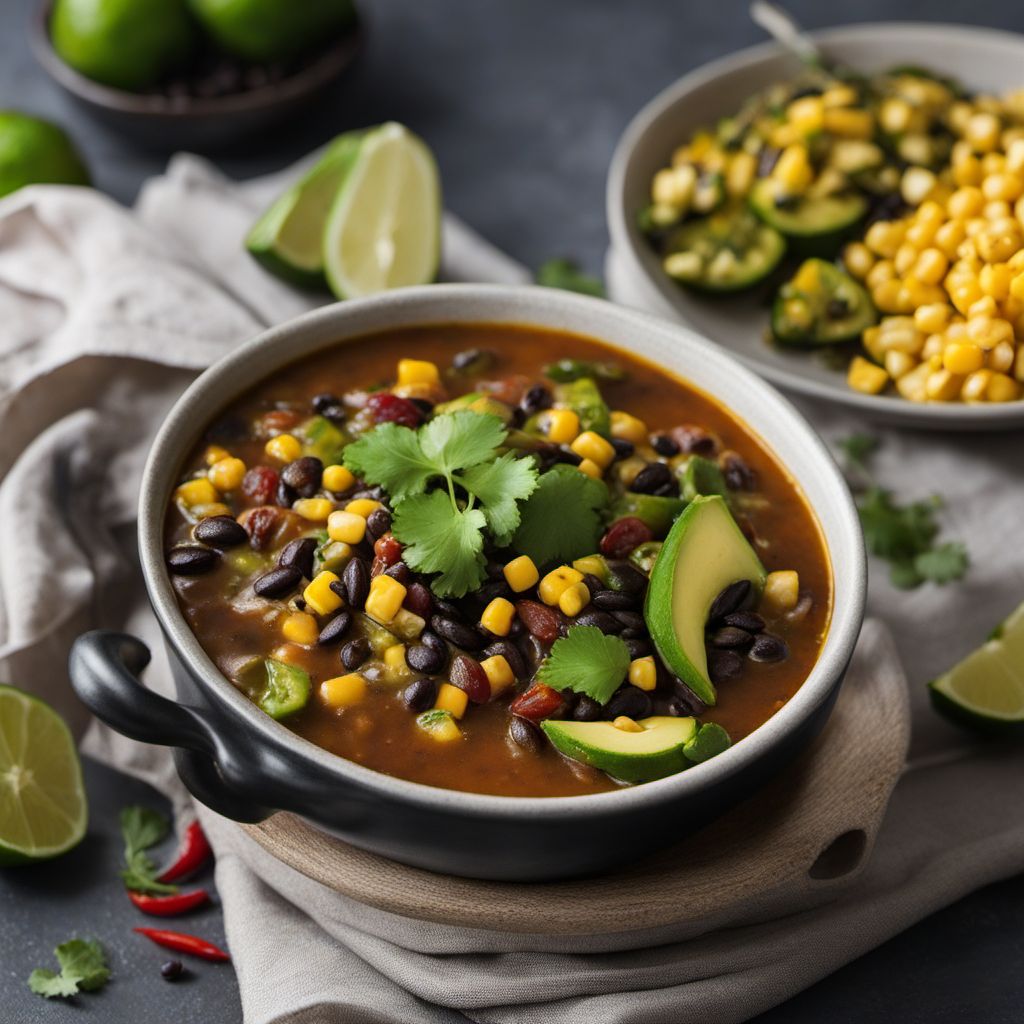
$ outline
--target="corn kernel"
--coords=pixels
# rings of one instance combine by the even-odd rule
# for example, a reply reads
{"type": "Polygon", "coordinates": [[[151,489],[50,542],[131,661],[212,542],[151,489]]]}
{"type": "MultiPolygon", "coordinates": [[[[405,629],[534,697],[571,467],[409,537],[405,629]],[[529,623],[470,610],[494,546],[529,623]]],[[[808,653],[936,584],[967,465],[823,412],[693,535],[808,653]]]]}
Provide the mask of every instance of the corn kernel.
{"type": "Polygon", "coordinates": [[[468,705],[468,696],[463,690],[446,681],[440,686],[434,706],[435,710],[446,710],[456,719],[462,719],[468,705]]]}
{"type": "Polygon", "coordinates": [[[787,119],[801,134],[808,135],[821,131],[824,125],[824,104],[820,96],[806,96],[793,101],[787,106],[786,113],[787,119]]]}
{"type": "Polygon", "coordinates": [[[983,112],[974,114],[968,121],[964,133],[964,137],[976,151],[983,153],[993,151],[998,144],[1001,126],[998,118],[992,114],[983,112]]]}
{"type": "Polygon", "coordinates": [[[174,493],[176,501],[188,508],[215,503],[219,500],[219,495],[213,484],[207,478],[198,478],[184,483],[177,487],[174,493]]]}
{"type": "Polygon", "coordinates": [[[236,490],[241,484],[246,472],[246,464],[240,459],[228,456],[214,463],[208,470],[208,478],[220,492],[228,492],[236,490]]]}
{"type": "Polygon", "coordinates": [[[596,554],[582,557],[573,561],[572,567],[583,574],[590,574],[604,581],[607,581],[607,566],[602,556],[596,554]]]}
{"type": "Polygon", "coordinates": [[[401,607],[407,593],[407,588],[398,581],[387,575],[382,574],[371,579],[369,594],[365,604],[365,612],[381,624],[388,624],[394,619],[401,607]]]}
{"type": "Polygon", "coordinates": [[[628,672],[628,682],[644,691],[651,691],[655,689],[657,678],[656,668],[653,656],[645,656],[631,661],[628,672]]]}
{"type": "Polygon", "coordinates": [[[825,130],[834,135],[847,139],[870,139],[874,132],[874,119],[869,111],[856,109],[826,109],[824,116],[824,124],[825,130]]]}
{"type": "Polygon", "coordinates": [[[322,702],[328,706],[334,708],[346,707],[359,702],[365,697],[367,690],[367,684],[365,679],[360,673],[349,673],[344,675],[327,679],[322,682],[319,691],[322,702]]]}
{"type": "Polygon", "coordinates": [[[329,513],[327,520],[327,528],[329,537],[333,540],[353,545],[360,543],[366,534],[366,519],[359,514],[345,510],[337,510],[329,513]]]}
{"type": "Polygon", "coordinates": [[[603,470],[614,460],[616,453],[614,447],[603,437],[593,431],[584,431],[573,440],[570,446],[572,451],[578,454],[581,458],[588,459],[595,463],[603,470]]]}
{"type": "Polygon", "coordinates": [[[844,85],[835,85],[826,89],[821,98],[826,108],[846,107],[856,105],[859,96],[852,87],[844,85]]]}
{"type": "Polygon", "coordinates": [[[434,741],[444,743],[453,742],[462,738],[461,731],[448,711],[436,709],[422,713],[416,720],[417,727],[421,729],[434,741]]]}
{"type": "Polygon", "coordinates": [[[1014,378],[1019,382],[1024,383],[1024,344],[1017,349],[1014,366],[1014,378]]]}
{"type": "Polygon", "coordinates": [[[514,559],[505,565],[503,572],[505,578],[513,592],[519,593],[529,589],[539,581],[539,573],[536,566],[528,556],[523,555],[514,559]]]}
{"type": "Polygon", "coordinates": [[[326,615],[338,609],[343,603],[342,598],[331,588],[331,584],[339,582],[339,577],[331,571],[325,570],[319,573],[306,587],[302,595],[308,608],[318,615],[326,615]]]}
{"type": "Polygon", "coordinates": [[[325,489],[337,493],[345,492],[355,485],[355,477],[345,466],[336,464],[326,466],[322,475],[322,484],[325,489]]]}
{"type": "Polygon", "coordinates": [[[406,358],[399,360],[397,370],[397,384],[401,386],[415,384],[439,384],[440,378],[438,368],[433,362],[406,358]]]}
{"type": "Polygon", "coordinates": [[[867,246],[860,242],[850,242],[843,251],[843,262],[848,272],[857,279],[864,280],[875,263],[875,257],[867,246]]]}
{"type": "Polygon", "coordinates": [[[627,412],[617,410],[611,412],[610,419],[611,433],[613,437],[630,441],[637,446],[646,442],[648,434],[648,427],[643,421],[627,412]]]}
{"type": "Polygon", "coordinates": [[[884,281],[871,290],[872,299],[876,307],[881,311],[887,313],[894,313],[903,312],[902,297],[903,286],[898,279],[884,281]]]}
{"type": "Polygon", "coordinates": [[[882,259],[875,263],[866,274],[864,280],[869,289],[874,289],[887,281],[893,280],[897,277],[895,268],[891,260],[887,259],[882,259]]]}
{"type": "Polygon", "coordinates": [[[620,715],[613,720],[612,725],[616,728],[622,731],[634,733],[639,733],[644,731],[642,726],[628,716],[620,715]]]}
{"type": "Polygon", "coordinates": [[[315,619],[312,615],[305,612],[294,612],[285,617],[282,627],[282,634],[288,641],[305,646],[310,646],[316,643],[319,635],[319,630],[315,619]]]}
{"type": "Polygon", "coordinates": [[[384,650],[382,659],[391,682],[403,682],[411,677],[412,672],[407,663],[405,643],[398,643],[390,646],[384,650]]]}
{"type": "Polygon", "coordinates": [[[269,439],[264,446],[265,454],[283,463],[289,463],[300,457],[302,453],[302,446],[300,441],[291,434],[284,433],[269,439]]]}
{"type": "Polygon", "coordinates": [[[190,507],[189,511],[192,516],[198,520],[219,516],[233,516],[232,510],[225,504],[221,502],[214,502],[207,504],[199,505],[190,507]]]}
{"type": "Polygon", "coordinates": [[[892,350],[884,354],[884,366],[886,371],[893,380],[897,380],[915,368],[919,362],[911,354],[896,350],[892,350]]]}
{"type": "Polygon", "coordinates": [[[919,255],[918,251],[915,246],[908,242],[904,241],[898,248],[894,258],[894,265],[898,276],[906,275],[916,263],[919,255]]]}
{"type": "Polygon", "coordinates": [[[967,342],[948,344],[942,354],[943,367],[951,373],[965,375],[981,368],[984,364],[985,358],[982,349],[975,344],[967,342]]]}
{"type": "Polygon", "coordinates": [[[799,577],[797,572],[793,570],[772,571],[767,575],[760,607],[771,616],[780,614],[793,609],[799,601],[799,577]]]}
{"type": "Polygon", "coordinates": [[[943,279],[948,268],[948,258],[941,250],[932,247],[924,250],[917,259],[914,265],[913,276],[926,285],[936,285],[943,279]]]}
{"type": "Polygon", "coordinates": [[[886,133],[894,135],[901,135],[910,129],[914,112],[910,104],[904,99],[896,97],[885,99],[879,110],[879,122],[882,128],[886,133]]]}
{"type": "Polygon", "coordinates": [[[725,180],[725,187],[728,194],[733,197],[743,197],[749,192],[756,174],[757,160],[753,154],[741,151],[735,154],[729,162],[725,180]]]}
{"type": "Polygon", "coordinates": [[[1001,373],[1007,373],[1013,369],[1015,355],[1015,347],[1010,341],[1002,340],[988,354],[985,363],[989,369],[1001,373]]]}
{"type": "Polygon", "coordinates": [[[813,179],[814,173],[809,158],[807,148],[801,144],[794,144],[786,147],[783,151],[771,173],[772,178],[790,194],[800,194],[805,191],[813,179]]]}
{"type": "Polygon", "coordinates": [[[350,500],[345,506],[344,512],[366,519],[376,510],[383,507],[382,503],[373,499],[365,498],[350,500]]]}
{"type": "Polygon", "coordinates": [[[959,220],[951,220],[938,227],[933,240],[936,247],[943,251],[948,258],[955,256],[958,248],[966,236],[965,224],[959,220]]]}
{"type": "Polygon", "coordinates": [[[584,582],[577,582],[567,587],[561,594],[558,600],[558,606],[563,613],[570,617],[575,617],[586,607],[590,600],[590,591],[584,582]]]}
{"type": "Polygon", "coordinates": [[[501,655],[494,655],[484,660],[480,663],[488,679],[492,699],[515,682],[515,677],[511,667],[505,657],[501,655]]]}
{"type": "Polygon", "coordinates": [[[917,206],[926,200],[933,191],[937,183],[937,179],[934,173],[922,167],[912,166],[905,171],[901,180],[900,189],[903,199],[912,206],[917,206]]]}
{"type": "Polygon", "coordinates": [[[580,422],[578,414],[574,411],[569,409],[553,409],[548,412],[547,428],[546,432],[549,440],[557,444],[568,444],[576,438],[580,431],[580,422]]]}
{"type": "Polygon", "coordinates": [[[388,625],[391,631],[406,641],[413,641],[421,635],[426,626],[426,620],[420,616],[403,607],[401,607],[388,625]]]}
{"type": "Polygon", "coordinates": [[[585,475],[594,479],[601,479],[603,475],[603,470],[598,464],[589,459],[583,458],[576,468],[585,475]]]}
{"type": "Polygon", "coordinates": [[[292,506],[292,510],[305,519],[318,523],[326,522],[331,515],[334,507],[331,501],[325,498],[308,498],[295,501],[292,506]]]}
{"type": "Polygon", "coordinates": [[[1014,338],[1013,327],[1008,321],[983,314],[981,315],[972,315],[967,324],[967,333],[969,338],[987,351],[991,351],[1002,341],[1012,342],[1014,338]]]}
{"type": "Polygon", "coordinates": [[[927,400],[925,385],[928,375],[931,371],[928,363],[921,363],[920,365],[900,378],[896,383],[897,390],[902,397],[910,401],[923,402],[927,400]]]}
{"type": "Polygon", "coordinates": [[[951,194],[946,204],[947,210],[951,218],[965,220],[978,215],[983,207],[984,203],[984,195],[980,189],[972,185],[963,185],[951,194]]]}
{"type": "Polygon", "coordinates": [[[914,311],[914,325],[916,329],[927,334],[935,333],[944,329],[948,323],[951,312],[950,307],[944,303],[934,303],[920,306],[914,311]]]}
{"type": "Polygon", "coordinates": [[[986,396],[990,402],[1005,402],[1018,400],[1021,393],[1021,387],[1014,379],[1003,373],[993,373],[986,390],[986,396]]]}
{"type": "Polygon", "coordinates": [[[204,451],[204,463],[209,467],[211,467],[220,461],[229,457],[230,453],[227,449],[216,445],[211,445],[204,451]]]}
{"type": "Polygon", "coordinates": [[[926,396],[933,401],[953,401],[959,394],[964,378],[943,368],[931,371],[926,380],[926,396]]]}
{"type": "Polygon", "coordinates": [[[538,593],[542,601],[549,605],[557,605],[565,589],[583,580],[583,574],[568,566],[563,565],[551,571],[541,579],[538,589],[538,593]]]}
{"type": "Polygon", "coordinates": [[[992,377],[992,372],[986,369],[982,369],[968,375],[961,389],[960,398],[966,402],[979,402],[987,400],[987,389],[992,377]]]}
{"type": "Polygon", "coordinates": [[[481,615],[480,624],[491,633],[498,636],[507,636],[510,632],[515,614],[515,606],[505,598],[498,597],[490,601],[481,615]]]}

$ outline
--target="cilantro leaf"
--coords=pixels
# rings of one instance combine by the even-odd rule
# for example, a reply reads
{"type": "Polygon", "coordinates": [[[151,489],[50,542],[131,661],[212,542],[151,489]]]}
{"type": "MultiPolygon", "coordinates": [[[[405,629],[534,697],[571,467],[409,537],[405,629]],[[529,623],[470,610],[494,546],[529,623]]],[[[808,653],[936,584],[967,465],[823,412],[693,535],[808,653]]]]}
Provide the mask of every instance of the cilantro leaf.
{"type": "Polygon", "coordinates": [[[559,464],[540,476],[535,490],[520,509],[521,522],[512,540],[512,547],[518,552],[529,555],[538,566],[555,561],[567,562],[595,551],[602,528],[600,513],[608,503],[608,489],[604,483],[587,476],[573,467],[559,464]]]}
{"type": "Polygon", "coordinates": [[[878,438],[871,435],[855,433],[845,438],[838,440],[837,444],[843,453],[849,466],[866,476],[868,472],[867,461],[879,447],[880,442],[878,438]]]}
{"type": "Polygon", "coordinates": [[[73,996],[80,991],[93,991],[102,987],[109,979],[111,972],[107,965],[102,948],[97,941],[90,940],[72,939],[58,946],[54,952],[61,969],[59,976],[51,970],[40,968],[31,972],[27,983],[33,992],[48,998],[73,996]]]}
{"type": "Polygon", "coordinates": [[[548,260],[537,269],[536,281],[539,285],[567,290],[599,297],[605,297],[605,288],[600,279],[585,273],[571,260],[563,259],[548,260]]]}
{"type": "Polygon", "coordinates": [[[506,453],[494,461],[473,466],[464,473],[456,476],[455,480],[481,503],[488,527],[499,547],[507,545],[518,527],[521,519],[518,502],[533,493],[536,488],[538,476],[532,460],[517,458],[511,453],[506,453]]]}
{"type": "Polygon", "coordinates": [[[486,524],[485,514],[478,508],[459,509],[454,507],[450,495],[441,489],[406,499],[396,507],[392,524],[392,532],[404,545],[403,558],[407,565],[418,571],[440,574],[431,586],[434,592],[443,597],[463,595],[480,584],[485,576],[482,529],[486,524]]]}
{"type": "Polygon", "coordinates": [[[607,703],[624,680],[630,664],[629,650],[621,638],[604,634],[595,626],[572,626],[565,637],[556,640],[548,656],[538,669],[537,677],[556,690],[570,690],[585,694],[602,705],[607,703]]]}
{"type": "Polygon", "coordinates": [[[959,542],[947,542],[917,556],[914,562],[915,569],[923,579],[940,584],[944,584],[962,578],[968,566],[968,557],[964,545],[959,542]]]}
{"type": "Polygon", "coordinates": [[[353,474],[369,483],[382,485],[394,501],[422,492],[430,478],[442,474],[435,462],[424,454],[417,431],[392,423],[382,423],[344,448],[344,464],[353,474]]]}
{"type": "Polygon", "coordinates": [[[126,887],[134,891],[162,894],[169,894],[177,892],[176,886],[159,882],[156,877],[156,868],[146,851],[166,837],[169,831],[169,822],[164,816],[153,810],[139,806],[130,806],[121,810],[120,822],[124,843],[125,868],[120,872],[126,887]]]}
{"type": "Polygon", "coordinates": [[[423,455],[435,466],[438,473],[448,475],[459,469],[466,469],[491,459],[496,449],[505,440],[506,430],[501,420],[493,414],[461,410],[436,417],[419,430],[419,441],[423,455]]]}

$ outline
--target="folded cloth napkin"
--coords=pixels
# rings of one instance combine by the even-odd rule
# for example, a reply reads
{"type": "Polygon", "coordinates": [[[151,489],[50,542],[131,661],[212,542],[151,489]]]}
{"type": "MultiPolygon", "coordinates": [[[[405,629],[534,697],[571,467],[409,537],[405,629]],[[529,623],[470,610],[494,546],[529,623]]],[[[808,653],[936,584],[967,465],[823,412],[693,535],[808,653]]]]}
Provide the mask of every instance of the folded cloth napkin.
{"type": "MultiPolygon", "coordinates": [[[[933,716],[920,685],[974,645],[1024,592],[1024,552],[1010,534],[1020,487],[1020,447],[1010,438],[915,436],[887,432],[878,472],[908,493],[947,495],[949,532],[968,541],[974,565],[964,584],[903,594],[890,589],[882,572],[872,575],[872,612],[888,624],[909,672],[915,747],[867,868],[827,904],[777,906],[775,916],[646,949],[547,942],[534,936],[432,924],[362,907],[274,862],[229,824],[203,812],[219,854],[218,879],[248,1023],[280,1022],[627,1021],[742,1020],[784,998],[964,892],[1024,869],[1024,812],[1018,799],[1022,754],[974,742],[933,716]],[[296,975],[279,958],[281,947],[303,951],[296,975]]],[[[143,637],[154,652],[148,685],[170,693],[169,669],[138,578],[132,537],[138,479],[151,435],[190,377],[243,339],[316,303],[265,275],[242,251],[241,240],[254,215],[293,173],[236,186],[194,157],[177,157],[164,175],[146,186],[133,213],[86,189],[29,187],[0,202],[0,678],[33,688],[61,709],[79,732],[89,724],[69,692],[63,663],[72,637],[88,626],[119,627],[143,637]]],[[[83,747],[168,792],[183,815],[192,811],[165,751],[127,741],[92,723],[83,747]]],[[[448,217],[445,224],[445,278],[521,282],[527,272],[448,217]]],[[[898,672],[883,631],[871,629],[858,649],[856,672],[898,672]]],[[[806,408],[826,437],[849,432],[858,425],[838,411],[806,408]]]]}

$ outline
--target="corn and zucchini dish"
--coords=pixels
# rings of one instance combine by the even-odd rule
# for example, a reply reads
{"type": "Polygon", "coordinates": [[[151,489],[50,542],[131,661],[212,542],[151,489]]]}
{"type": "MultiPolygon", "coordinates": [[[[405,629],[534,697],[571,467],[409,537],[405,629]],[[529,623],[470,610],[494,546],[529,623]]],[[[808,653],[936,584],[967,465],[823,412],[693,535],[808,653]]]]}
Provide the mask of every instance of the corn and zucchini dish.
{"type": "Polygon", "coordinates": [[[713,295],[761,286],[771,301],[769,339],[777,345],[831,350],[848,358],[847,383],[864,394],[892,393],[915,402],[1009,402],[1021,399],[1024,387],[1024,88],[1001,97],[968,94],[956,83],[917,67],[900,68],[870,78],[813,64],[792,81],[767,88],[712,130],[695,133],[652,178],[651,203],[640,212],[639,225],[660,257],[665,273],[684,286],[713,295]]]}
{"type": "Polygon", "coordinates": [[[712,400],[650,364],[586,338],[536,328],[483,325],[407,328],[350,342],[290,366],[231,405],[209,428],[184,465],[166,517],[166,560],[186,620],[221,672],[267,714],[328,750],[379,771],[431,785],[493,794],[551,796],[590,793],[673,774],[716,754],[757,727],[793,696],[815,663],[829,622],[832,583],[818,524],[793,482],[756,437],[712,400]]]}

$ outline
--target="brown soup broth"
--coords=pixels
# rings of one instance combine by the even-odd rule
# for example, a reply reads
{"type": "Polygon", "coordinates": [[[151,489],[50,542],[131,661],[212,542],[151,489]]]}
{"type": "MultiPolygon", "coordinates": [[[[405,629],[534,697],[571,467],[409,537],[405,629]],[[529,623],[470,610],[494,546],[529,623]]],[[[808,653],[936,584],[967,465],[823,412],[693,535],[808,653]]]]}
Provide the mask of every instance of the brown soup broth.
{"type": "MultiPolygon", "coordinates": [[[[759,504],[745,511],[760,542],[759,553],[767,571],[792,568],[799,573],[802,590],[813,595],[813,606],[802,622],[772,627],[788,642],[791,657],[777,664],[749,664],[740,679],[718,686],[718,702],[703,718],[720,723],[736,742],[759,726],[792,697],[814,666],[829,625],[833,583],[819,525],[794,482],[757,436],[708,396],[642,359],[585,337],[525,326],[459,324],[403,328],[347,343],[287,366],[230,406],[187,459],[181,479],[202,467],[206,445],[220,442],[250,467],[267,463],[263,438],[254,435],[222,441],[225,423],[251,422],[269,410],[295,404],[308,409],[312,396],[325,392],[340,394],[393,381],[397,361],[404,356],[433,361],[443,370],[457,353],[469,348],[492,349],[497,359],[480,377],[491,381],[518,373],[539,381],[542,366],[559,357],[615,361],[628,372],[625,380],[600,385],[607,404],[642,418],[653,433],[683,423],[696,423],[719,435],[725,448],[737,450],[757,473],[759,504]]],[[[617,789],[618,784],[602,773],[564,758],[548,745],[540,754],[525,751],[507,738],[509,694],[485,705],[471,705],[460,724],[465,740],[441,745],[422,733],[401,697],[401,688],[372,682],[366,700],[339,712],[326,708],[315,697],[320,681],[344,673],[337,646],[308,649],[302,664],[312,676],[314,693],[305,709],[282,723],[317,745],[373,769],[421,783],[458,790],[513,796],[562,796],[617,789]]],[[[269,656],[282,640],[264,602],[243,599],[252,588],[223,565],[206,575],[174,578],[181,609],[204,649],[230,679],[246,656],[269,656]]],[[[172,506],[166,524],[167,546],[190,541],[191,524],[172,506]]],[[[475,378],[466,375],[458,384],[462,392],[472,391],[475,378]]]]}

